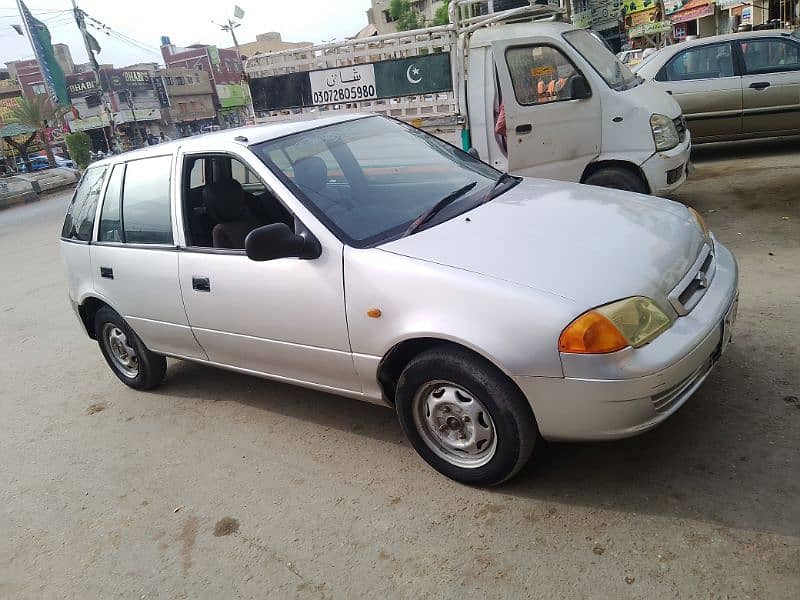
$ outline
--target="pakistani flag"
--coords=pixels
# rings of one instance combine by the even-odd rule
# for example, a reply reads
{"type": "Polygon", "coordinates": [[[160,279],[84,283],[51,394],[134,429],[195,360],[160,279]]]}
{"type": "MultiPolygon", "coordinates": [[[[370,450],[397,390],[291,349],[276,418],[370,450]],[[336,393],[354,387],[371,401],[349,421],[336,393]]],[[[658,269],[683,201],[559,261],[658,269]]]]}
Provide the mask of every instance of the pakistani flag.
{"type": "Polygon", "coordinates": [[[404,59],[385,61],[374,63],[376,90],[379,98],[387,98],[440,92],[452,90],[450,59],[449,53],[438,53],[404,59]]]}
{"type": "Polygon", "coordinates": [[[22,0],[18,0],[19,9],[29,35],[36,59],[40,67],[48,89],[55,104],[69,107],[70,103],[64,73],[55,58],[50,35],[48,28],[40,21],[34,17],[22,0]]]}

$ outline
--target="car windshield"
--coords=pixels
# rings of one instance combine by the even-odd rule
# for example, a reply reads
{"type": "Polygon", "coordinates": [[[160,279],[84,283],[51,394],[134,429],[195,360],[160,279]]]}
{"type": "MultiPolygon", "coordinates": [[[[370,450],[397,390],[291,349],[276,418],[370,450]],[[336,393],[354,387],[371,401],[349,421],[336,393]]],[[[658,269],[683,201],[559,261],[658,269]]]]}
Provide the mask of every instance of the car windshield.
{"type": "Polygon", "coordinates": [[[489,194],[501,175],[498,171],[435,137],[401,122],[376,116],[326,126],[255,145],[251,148],[316,216],[346,243],[356,247],[368,247],[399,237],[406,232],[427,228],[473,208],[489,194]],[[410,226],[446,198],[439,209],[415,227],[410,226]]]}
{"type": "Polygon", "coordinates": [[[599,39],[585,30],[577,29],[562,34],[566,40],[593,68],[603,79],[610,88],[619,91],[630,89],[638,85],[640,81],[638,77],[632,73],[630,69],[618,60],[599,39]]]}

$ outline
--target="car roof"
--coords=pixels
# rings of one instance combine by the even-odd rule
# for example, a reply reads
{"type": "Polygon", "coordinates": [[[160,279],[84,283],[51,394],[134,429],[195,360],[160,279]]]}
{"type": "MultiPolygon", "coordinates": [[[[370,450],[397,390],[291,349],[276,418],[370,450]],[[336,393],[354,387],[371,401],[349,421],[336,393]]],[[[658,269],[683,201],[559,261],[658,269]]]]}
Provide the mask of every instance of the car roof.
{"type": "Polygon", "coordinates": [[[211,152],[222,145],[233,142],[249,146],[293,134],[366,117],[375,117],[375,114],[348,113],[331,117],[309,119],[271,124],[253,125],[217,131],[157,144],[111,156],[91,164],[91,168],[154,156],[160,156],[172,153],[179,147],[184,150],[195,151],[207,151],[211,152]]]}

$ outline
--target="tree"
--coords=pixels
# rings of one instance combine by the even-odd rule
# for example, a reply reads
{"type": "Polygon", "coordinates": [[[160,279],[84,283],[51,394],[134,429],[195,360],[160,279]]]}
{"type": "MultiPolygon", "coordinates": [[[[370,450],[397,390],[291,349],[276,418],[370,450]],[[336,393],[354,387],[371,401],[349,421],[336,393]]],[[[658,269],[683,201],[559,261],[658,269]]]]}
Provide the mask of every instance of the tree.
{"type": "MultiPolygon", "coordinates": [[[[47,95],[37,95],[32,98],[23,97],[18,100],[17,106],[12,109],[11,114],[12,120],[24,126],[35,129],[47,156],[50,167],[56,166],[47,132],[48,127],[53,124],[65,114],[65,110],[59,107],[54,107],[47,95]]],[[[30,165],[26,162],[26,166],[30,169],[30,165]]],[[[27,150],[24,155],[27,157],[27,150]]]]}
{"type": "Polygon", "coordinates": [[[444,2],[435,12],[433,23],[436,26],[449,24],[449,14],[448,12],[449,8],[450,0],[445,0],[444,2]]]}
{"type": "Polygon", "coordinates": [[[396,27],[398,31],[407,31],[420,28],[424,26],[424,18],[417,12],[411,9],[409,0],[391,0],[389,10],[389,14],[396,23],[396,27]]]}
{"type": "Polygon", "coordinates": [[[15,149],[19,154],[29,174],[33,171],[28,152],[28,148],[33,141],[37,134],[37,130],[17,123],[11,123],[0,128],[0,134],[5,142],[15,149]],[[26,135],[29,136],[21,142],[17,141],[15,138],[26,135]]]}
{"type": "Polygon", "coordinates": [[[89,165],[90,161],[91,139],[89,135],[82,131],[68,134],[65,139],[70,156],[81,170],[85,169],[89,165]]]}

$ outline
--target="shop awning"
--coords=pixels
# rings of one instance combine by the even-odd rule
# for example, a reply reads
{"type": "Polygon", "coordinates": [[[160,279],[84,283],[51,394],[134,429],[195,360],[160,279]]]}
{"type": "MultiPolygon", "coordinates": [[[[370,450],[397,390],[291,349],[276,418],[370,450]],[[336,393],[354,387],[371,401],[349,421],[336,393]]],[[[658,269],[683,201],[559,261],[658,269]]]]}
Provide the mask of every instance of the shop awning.
{"type": "Polygon", "coordinates": [[[669,15],[668,19],[674,24],[690,21],[714,14],[714,5],[707,0],[688,0],[680,9],[669,15]]]}

